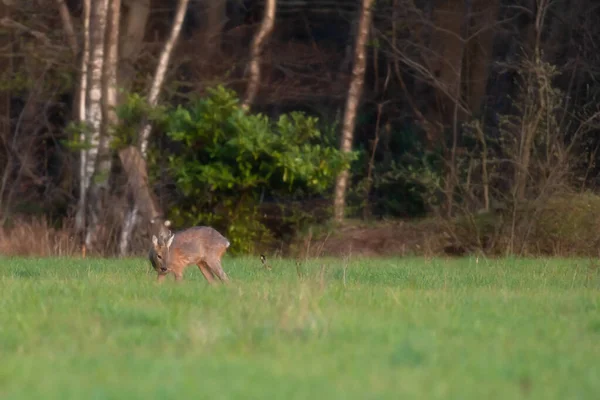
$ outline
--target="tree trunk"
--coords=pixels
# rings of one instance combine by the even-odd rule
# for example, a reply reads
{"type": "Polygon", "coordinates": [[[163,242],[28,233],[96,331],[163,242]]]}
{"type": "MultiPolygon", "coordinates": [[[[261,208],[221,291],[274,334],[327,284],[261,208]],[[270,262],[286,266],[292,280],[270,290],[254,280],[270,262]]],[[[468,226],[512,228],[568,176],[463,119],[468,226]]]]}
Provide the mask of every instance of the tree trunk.
{"type": "MultiPolygon", "coordinates": [[[[340,74],[344,75],[350,72],[350,66],[352,65],[353,53],[353,48],[356,42],[355,37],[359,28],[359,21],[353,19],[350,24],[350,30],[349,34],[345,40],[344,51],[344,55],[340,64],[339,70],[340,74]]],[[[391,21],[394,22],[394,20],[391,21]]]]}
{"type": "Polygon", "coordinates": [[[107,13],[104,55],[102,78],[102,94],[101,98],[102,110],[101,132],[93,181],[90,187],[92,195],[90,199],[89,216],[92,223],[88,226],[86,238],[86,247],[91,247],[98,238],[98,232],[106,232],[106,205],[110,190],[109,184],[112,165],[112,155],[111,148],[114,129],[118,122],[116,110],[117,104],[117,77],[120,17],[121,0],[109,0],[110,7],[107,13]],[[103,220],[98,217],[104,215],[103,220]]]}
{"type": "Polygon", "coordinates": [[[265,10],[262,22],[259,30],[254,38],[251,46],[251,50],[249,68],[250,75],[246,95],[242,105],[243,109],[248,110],[254,101],[258,93],[261,77],[261,66],[262,52],[265,44],[273,31],[276,12],[276,0],[265,0],[265,10]]]}
{"type": "MultiPolygon", "coordinates": [[[[90,29],[91,7],[90,0],[83,0],[83,46],[81,60],[80,80],[78,98],[78,111],[77,118],[81,125],[82,131],[79,138],[81,146],[86,146],[87,138],[87,133],[84,127],[86,120],[86,115],[88,75],[90,52],[90,29]]],[[[83,235],[86,224],[86,212],[88,183],[86,178],[87,148],[83,147],[80,151],[79,186],[79,197],[77,211],[75,221],[75,227],[78,234],[83,235]]]]}
{"type": "MultiPolygon", "coordinates": [[[[363,0],[359,23],[354,55],[354,64],[352,70],[352,75],[346,103],[342,132],[341,151],[348,154],[351,151],[354,134],[356,115],[358,106],[362,92],[366,62],[366,51],[367,41],[370,30],[373,0],[363,0]]],[[[342,222],[344,218],[345,206],[345,200],[349,176],[349,170],[345,169],[338,176],[335,189],[334,208],[334,217],[337,222],[342,222]]]]}
{"type": "MultiPolygon", "coordinates": [[[[178,6],[170,35],[165,44],[158,63],[148,98],[148,104],[151,106],[156,106],[158,99],[164,80],[173,49],[179,36],[186,12],[189,0],[179,0],[178,6]]],[[[142,200],[138,196],[137,192],[133,190],[134,204],[131,210],[129,210],[125,218],[120,239],[119,250],[122,257],[127,254],[132,232],[137,222],[142,200]]],[[[151,124],[146,122],[142,126],[139,136],[139,142],[141,158],[144,163],[144,169],[146,169],[145,162],[147,155],[148,144],[151,131],[151,124]]],[[[128,173],[128,179],[130,184],[136,181],[136,177],[128,173]]],[[[146,181],[145,188],[142,192],[151,193],[148,183],[146,181]]],[[[121,157],[123,163],[123,155],[121,157]]],[[[164,226],[168,226],[168,222],[164,226]]]]}
{"type": "Polygon", "coordinates": [[[73,25],[71,16],[67,5],[65,0],[56,0],[64,30],[70,47],[74,55],[76,55],[78,51],[78,47],[77,39],[73,25]]]}
{"type": "Polygon", "coordinates": [[[121,239],[119,245],[119,251],[122,256],[127,254],[131,233],[135,225],[140,214],[151,222],[154,226],[158,228],[158,234],[164,234],[166,228],[170,225],[170,221],[164,219],[164,215],[161,211],[149,185],[147,171],[147,165],[138,148],[130,146],[118,152],[120,159],[128,179],[131,196],[134,200],[134,205],[133,209],[129,211],[128,215],[124,222],[121,239]]]}
{"type": "Polygon", "coordinates": [[[145,34],[150,8],[150,0],[124,0],[123,2],[127,12],[124,18],[123,26],[124,30],[121,36],[120,51],[120,56],[122,60],[127,61],[133,56],[140,52],[139,46],[142,42],[145,34]]]}
{"type": "Polygon", "coordinates": [[[448,169],[446,175],[444,189],[446,196],[446,216],[449,217],[453,214],[455,189],[458,181],[456,156],[460,130],[459,124],[462,119],[459,114],[459,107],[463,98],[463,94],[462,87],[465,53],[468,31],[472,8],[471,0],[464,0],[464,12],[460,32],[460,46],[456,56],[456,63],[457,67],[455,71],[454,101],[453,115],[452,120],[452,145],[450,149],[448,169]]]}
{"type": "MultiPolygon", "coordinates": [[[[161,54],[159,60],[154,76],[148,98],[148,104],[152,107],[156,106],[158,99],[166,74],[171,55],[180,33],[189,0],[179,0],[175,18],[172,29],[161,54]]],[[[148,141],[151,131],[151,124],[144,123],[139,135],[140,143],[140,150],[144,158],[146,158],[148,145],[148,141]]]]}
{"type": "Polygon", "coordinates": [[[109,16],[107,50],[105,70],[106,83],[105,88],[105,98],[104,105],[108,123],[114,126],[118,121],[116,111],[117,102],[118,82],[117,77],[119,61],[120,17],[121,0],[111,0],[111,4],[109,16]]]}
{"type": "Polygon", "coordinates": [[[468,30],[468,34],[471,38],[466,45],[466,57],[464,61],[466,68],[465,75],[463,81],[467,86],[465,92],[466,102],[470,111],[478,116],[482,111],[482,105],[485,105],[486,99],[486,91],[488,79],[491,72],[490,63],[492,59],[493,47],[496,30],[491,28],[496,22],[500,8],[500,0],[474,0],[472,6],[472,13],[471,22],[468,30]]]}
{"type": "MultiPolygon", "coordinates": [[[[11,93],[8,87],[0,88],[0,161],[0,170],[3,171],[0,181],[0,214],[7,215],[3,200],[6,192],[8,188],[12,167],[10,146],[8,145],[11,134],[11,93]]],[[[0,32],[0,48],[7,49],[7,56],[0,58],[0,69],[2,75],[7,74],[1,78],[5,79],[13,75],[13,59],[12,55],[13,51],[13,40],[12,35],[8,32],[0,32]]],[[[0,1],[0,18],[10,18],[11,14],[9,6],[0,1]]],[[[3,217],[1,223],[5,222],[3,217]]]]}
{"type": "Polygon", "coordinates": [[[109,0],[98,0],[92,2],[90,22],[90,63],[86,104],[86,120],[90,134],[90,141],[87,156],[85,178],[88,189],[88,213],[87,229],[85,241],[86,248],[93,249],[96,240],[97,226],[99,222],[99,216],[97,212],[100,193],[100,187],[93,182],[91,178],[95,175],[97,160],[100,148],[101,134],[103,119],[102,101],[105,39],[108,6],[109,0]]]}
{"type": "Polygon", "coordinates": [[[205,5],[202,11],[204,15],[203,22],[203,31],[202,29],[204,46],[203,52],[208,61],[212,55],[218,54],[221,48],[222,30],[227,19],[226,10],[227,0],[211,0],[209,1],[205,1],[205,5]]]}
{"type": "MultiPolygon", "coordinates": [[[[119,46],[119,66],[117,79],[120,88],[125,91],[130,89],[136,72],[134,65],[141,51],[149,15],[150,11],[150,0],[123,0],[124,7],[127,11],[123,16],[123,20],[121,36],[119,46]]],[[[124,100],[125,92],[118,94],[119,98],[118,103],[122,104],[124,100]]]]}
{"type": "Polygon", "coordinates": [[[104,123],[103,135],[101,139],[97,172],[103,177],[101,185],[107,189],[108,179],[112,165],[112,158],[110,152],[114,130],[118,123],[116,108],[118,104],[118,83],[117,78],[119,58],[119,36],[120,16],[121,0],[111,0],[109,14],[105,60],[104,69],[103,107],[104,123]]]}

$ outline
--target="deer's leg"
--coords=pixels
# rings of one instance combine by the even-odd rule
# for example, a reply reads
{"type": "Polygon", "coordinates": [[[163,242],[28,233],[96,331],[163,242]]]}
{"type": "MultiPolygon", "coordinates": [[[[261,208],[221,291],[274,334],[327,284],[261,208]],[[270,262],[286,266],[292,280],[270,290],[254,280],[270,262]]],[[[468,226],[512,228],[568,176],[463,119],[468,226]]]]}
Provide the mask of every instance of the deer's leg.
{"type": "Polygon", "coordinates": [[[159,284],[163,282],[166,276],[166,274],[163,274],[159,273],[157,277],[157,281],[159,284]]]}
{"type": "Polygon", "coordinates": [[[212,271],[221,281],[225,283],[229,281],[229,279],[227,275],[222,268],[220,259],[219,258],[215,258],[210,260],[209,265],[212,271]]]}
{"type": "Polygon", "coordinates": [[[171,270],[175,277],[175,281],[177,282],[181,282],[183,278],[183,274],[186,265],[183,263],[179,263],[172,266],[171,270]]]}
{"type": "Polygon", "coordinates": [[[197,263],[197,265],[201,272],[209,284],[213,285],[215,280],[211,270],[209,268],[204,261],[201,261],[197,263]]]}

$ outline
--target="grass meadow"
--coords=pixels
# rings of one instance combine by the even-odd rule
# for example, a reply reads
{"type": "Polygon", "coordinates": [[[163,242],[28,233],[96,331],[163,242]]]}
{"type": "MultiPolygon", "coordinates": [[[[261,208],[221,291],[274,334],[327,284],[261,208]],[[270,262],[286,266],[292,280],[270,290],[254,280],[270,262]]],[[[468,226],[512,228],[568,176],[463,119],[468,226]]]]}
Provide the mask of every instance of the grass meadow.
{"type": "Polygon", "coordinates": [[[597,399],[600,393],[600,269],[597,262],[583,259],[499,260],[402,258],[396,259],[309,260],[297,266],[292,260],[269,260],[273,270],[264,270],[257,258],[226,258],[223,265],[233,282],[227,287],[209,287],[196,267],[188,269],[181,285],[170,279],[158,286],[146,260],[0,258],[0,398],[13,399],[305,399],[597,399]]]}

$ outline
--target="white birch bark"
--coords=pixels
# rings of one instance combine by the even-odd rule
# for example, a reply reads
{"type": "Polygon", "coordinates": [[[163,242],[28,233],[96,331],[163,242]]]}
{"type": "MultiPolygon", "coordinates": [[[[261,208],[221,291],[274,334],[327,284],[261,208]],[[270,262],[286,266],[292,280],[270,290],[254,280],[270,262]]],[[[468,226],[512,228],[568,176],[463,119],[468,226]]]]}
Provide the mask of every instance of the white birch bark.
{"type": "MultiPolygon", "coordinates": [[[[82,128],[79,138],[82,146],[86,144],[87,133],[83,126],[86,121],[86,103],[87,91],[89,58],[90,54],[90,17],[91,9],[90,0],[83,0],[83,49],[81,59],[80,82],[79,92],[78,119],[82,128]]],[[[76,231],[80,233],[85,230],[86,199],[88,186],[86,176],[87,148],[83,147],[80,151],[79,186],[79,199],[75,221],[76,231]]]]}
{"type": "MultiPolygon", "coordinates": [[[[370,29],[371,21],[373,0],[363,0],[358,29],[355,48],[354,61],[351,80],[346,103],[342,132],[341,147],[341,151],[348,154],[352,149],[357,109],[361,97],[364,81],[364,77],[366,62],[366,47],[370,29]]],[[[349,176],[349,170],[345,168],[338,176],[335,189],[334,206],[334,217],[337,222],[342,222],[344,218],[345,206],[345,201],[349,176]]]]}
{"type": "Polygon", "coordinates": [[[107,8],[109,0],[94,0],[92,4],[90,23],[90,60],[89,64],[86,105],[86,121],[89,125],[90,135],[90,147],[88,151],[86,163],[86,186],[89,187],[90,180],[95,171],[95,166],[99,148],[103,118],[102,101],[102,94],[103,90],[102,81],[103,75],[105,35],[107,16],[107,8]]]}
{"type": "Polygon", "coordinates": [[[261,77],[261,62],[264,45],[270,36],[273,30],[276,12],[276,0],[265,0],[265,11],[261,25],[261,26],[254,38],[251,47],[251,52],[249,66],[249,71],[250,75],[246,94],[245,98],[241,105],[244,110],[248,110],[254,101],[258,93],[261,77]]]}
{"type": "Polygon", "coordinates": [[[93,173],[93,180],[89,188],[89,197],[88,216],[91,223],[87,226],[86,247],[92,247],[98,238],[98,232],[103,230],[105,226],[100,217],[106,210],[106,203],[110,190],[109,183],[112,165],[111,145],[114,137],[113,133],[118,121],[116,110],[117,104],[117,77],[119,41],[120,14],[121,0],[109,0],[109,8],[107,12],[105,35],[104,57],[102,75],[102,94],[101,98],[102,110],[101,132],[95,169],[93,173]]]}
{"type": "Polygon", "coordinates": [[[110,5],[108,22],[106,50],[104,65],[104,83],[103,100],[104,130],[101,140],[100,147],[98,164],[96,173],[103,177],[102,181],[105,186],[108,182],[108,179],[112,165],[110,153],[110,147],[112,143],[114,128],[118,123],[118,119],[116,109],[118,102],[118,85],[117,76],[119,57],[119,34],[121,0],[110,0],[110,5]]]}
{"type": "Polygon", "coordinates": [[[111,0],[110,15],[108,30],[108,41],[106,63],[106,111],[108,122],[115,125],[118,121],[116,111],[117,102],[118,84],[117,75],[118,71],[119,59],[120,20],[121,0],[111,0]]]}
{"type": "MultiPolygon", "coordinates": [[[[160,92],[162,88],[173,49],[178,39],[188,6],[189,0],[179,0],[174,21],[169,37],[166,41],[155,72],[148,98],[148,104],[151,106],[156,106],[160,92]]],[[[121,234],[119,245],[119,249],[121,256],[126,256],[129,246],[131,235],[139,217],[139,209],[138,200],[134,198],[134,204],[131,210],[126,215],[121,234]]],[[[139,139],[140,151],[144,161],[147,157],[148,143],[152,127],[150,123],[145,122],[140,130],[139,139]]]]}
{"type": "Polygon", "coordinates": [[[135,203],[134,206],[128,211],[124,221],[121,233],[119,244],[119,253],[122,257],[127,255],[131,238],[132,233],[134,228],[138,221],[138,207],[135,203]]]}
{"type": "MultiPolygon", "coordinates": [[[[95,172],[97,160],[100,148],[100,144],[103,115],[102,97],[103,89],[104,52],[107,15],[109,0],[95,0],[91,2],[90,29],[90,58],[86,106],[86,121],[89,127],[89,148],[87,154],[85,177],[88,194],[87,202],[92,203],[97,199],[93,197],[98,194],[91,186],[91,179],[95,172]]],[[[90,211],[85,241],[86,248],[92,248],[95,241],[94,229],[88,227],[98,225],[98,215],[90,211]]],[[[94,207],[86,207],[90,210],[94,207]]]]}

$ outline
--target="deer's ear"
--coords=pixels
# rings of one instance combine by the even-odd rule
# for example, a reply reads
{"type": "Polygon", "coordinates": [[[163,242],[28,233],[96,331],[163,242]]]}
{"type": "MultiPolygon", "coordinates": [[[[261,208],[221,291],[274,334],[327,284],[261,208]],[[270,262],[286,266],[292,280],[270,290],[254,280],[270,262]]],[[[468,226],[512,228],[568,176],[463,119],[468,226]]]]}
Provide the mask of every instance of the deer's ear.
{"type": "Polygon", "coordinates": [[[158,246],[158,239],[155,234],[154,236],[153,234],[152,238],[152,242],[154,246],[158,246]]]}
{"type": "Polygon", "coordinates": [[[174,239],[175,235],[172,234],[168,239],[166,244],[167,248],[171,248],[170,247],[174,239]]]}

